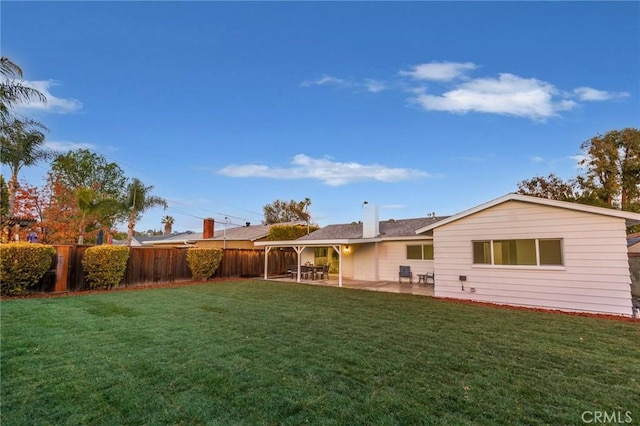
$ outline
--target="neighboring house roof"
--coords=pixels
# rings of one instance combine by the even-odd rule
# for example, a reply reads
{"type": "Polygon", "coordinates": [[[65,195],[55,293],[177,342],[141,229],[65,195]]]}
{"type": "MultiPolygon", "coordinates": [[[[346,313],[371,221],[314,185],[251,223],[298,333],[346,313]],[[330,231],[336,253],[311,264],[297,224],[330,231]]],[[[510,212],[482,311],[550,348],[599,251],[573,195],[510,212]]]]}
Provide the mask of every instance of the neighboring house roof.
{"type": "Polygon", "coordinates": [[[212,238],[203,239],[201,232],[197,238],[193,237],[188,240],[192,242],[199,241],[223,240],[232,241],[256,241],[267,237],[271,228],[275,226],[283,226],[300,225],[300,223],[287,222],[289,223],[278,223],[266,225],[255,225],[235,227],[215,231],[212,238]]]}
{"type": "Polygon", "coordinates": [[[225,240],[223,239],[234,241],[254,241],[263,238],[267,236],[272,225],[253,225],[251,226],[235,227],[224,230],[218,230],[214,232],[214,237],[205,240],[225,240]]]}
{"type": "Polygon", "coordinates": [[[630,247],[636,244],[640,243],[640,237],[633,237],[627,239],[627,247],[630,247]]]}
{"type": "Polygon", "coordinates": [[[167,235],[155,236],[138,236],[134,237],[143,245],[164,244],[173,244],[186,243],[186,241],[195,239],[199,235],[201,239],[202,233],[195,233],[192,231],[184,231],[186,232],[175,233],[167,235]]]}
{"type": "Polygon", "coordinates": [[[428,225],[421,228],[416,231],[417,235],[423,233],[444,225],[461,219],[500,204],[510,201],[517,201],[583,212],[620,218],[625,219],[628,226],[635,224],[640,223],[640,214],[631,212],[612,209],[570,202],[561,201],[524,195],[516,193],[510,193],[488,202],[469,209],[440,221],[428,225]]]}

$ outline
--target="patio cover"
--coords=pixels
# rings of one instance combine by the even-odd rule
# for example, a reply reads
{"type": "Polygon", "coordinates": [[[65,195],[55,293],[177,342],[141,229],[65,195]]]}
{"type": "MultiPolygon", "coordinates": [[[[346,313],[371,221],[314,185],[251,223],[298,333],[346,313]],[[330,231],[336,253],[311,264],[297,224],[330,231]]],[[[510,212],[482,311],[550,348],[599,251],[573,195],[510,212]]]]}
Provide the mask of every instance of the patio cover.
{"type": "Polygon", "coordinates": [[[264,278],[267,279],[268,263],[268,253],[272,248],[289,247],[293,248],[297,254],[297,282],[301,282],[301,259],[300,255],[307,247],[331,247],[339,253],[339,259],[338,282],[339,287],[343,287],[342,266],[342,250],[343,246],[367,243],[375,243],[383,240],[380,238],[373,238],[365,239],[360,238],[356,239],[342,239],[320,240],[308,240],[270,241],[254,242],[255,247],[265,247],[265,252],[264,256],[265,266],[264,278]]]}

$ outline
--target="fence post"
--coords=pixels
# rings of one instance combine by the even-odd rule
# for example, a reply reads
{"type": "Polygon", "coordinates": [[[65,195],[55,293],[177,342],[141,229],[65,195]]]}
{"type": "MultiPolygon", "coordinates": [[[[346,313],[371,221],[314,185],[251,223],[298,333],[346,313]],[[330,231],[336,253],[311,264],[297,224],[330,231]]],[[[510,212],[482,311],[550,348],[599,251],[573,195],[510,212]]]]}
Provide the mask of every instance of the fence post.
{"type": "Polygon", "coordinates": [[[56,268],[56,277],[54,289],[54,292],[62,292],[67,291],[68,287],[68,272],[69,260],[70,246],[56,246],[57,255],[56,268]]]}

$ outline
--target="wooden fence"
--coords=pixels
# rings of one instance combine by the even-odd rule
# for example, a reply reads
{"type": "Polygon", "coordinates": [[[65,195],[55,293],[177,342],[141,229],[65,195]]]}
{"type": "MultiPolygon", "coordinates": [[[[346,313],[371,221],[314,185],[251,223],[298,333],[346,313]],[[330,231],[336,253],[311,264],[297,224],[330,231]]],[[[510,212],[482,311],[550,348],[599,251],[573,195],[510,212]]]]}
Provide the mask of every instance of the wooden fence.
{"type": "MultiPolygon", "coordinates": [[[[169,283],[192,280],[192,276],[186,260],[187,248],[131,247],[127,267],[122,285],[127,286],[155,283],[169,283]]],[[[224,249],[222,260],[213,278],[248,277],[259,277],[264,275],[264,250],[248,249],[224,249]]],[[[84,253],[89,246],[71,246],[69,252],[66,289],[70,291],[77,291],[87,289],[82,264],[84,253]]],[[[271,250],[268,254],[268,275],[283,275],[290,264],[296,263],[298,255],[292,250],[271,250]]],[[[51,269],[34,289],[35,291],[48,292],[54,291],[56,275],[54,270],[59,259],[55,259],[51,269]]]]}

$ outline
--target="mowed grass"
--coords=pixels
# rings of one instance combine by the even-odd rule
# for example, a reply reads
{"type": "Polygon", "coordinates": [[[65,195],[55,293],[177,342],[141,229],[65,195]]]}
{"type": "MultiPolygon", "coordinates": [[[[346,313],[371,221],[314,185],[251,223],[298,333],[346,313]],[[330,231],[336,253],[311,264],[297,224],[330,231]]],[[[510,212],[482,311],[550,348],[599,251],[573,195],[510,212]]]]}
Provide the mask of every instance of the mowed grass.
{"type": "Polygon", "coordinates": [[[583,411],[630,411],[634,421],[640,421],[640,327],[638,323],[454,303],[425,297],[263,281],[243,281],[44,299],[3,300],[1,306],[1,425],[223,424],[391,424],[581,424],[583,411]]]}

